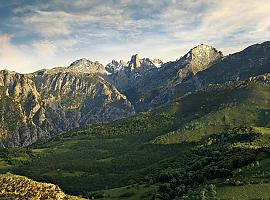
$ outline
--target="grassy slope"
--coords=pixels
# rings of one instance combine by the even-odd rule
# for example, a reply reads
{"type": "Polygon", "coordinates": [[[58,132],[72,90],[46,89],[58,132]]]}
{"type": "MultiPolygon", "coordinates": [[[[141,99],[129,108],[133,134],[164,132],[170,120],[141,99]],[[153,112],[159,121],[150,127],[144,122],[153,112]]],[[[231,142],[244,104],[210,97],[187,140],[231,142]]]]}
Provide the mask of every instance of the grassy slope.
{"type": "Polygon", "coordinates": [[[261,199],[269,199],[270,195],[270,184],[266,183],[268,184],[262,184],[238,186],[227,186],[219,188],[217,190],[218,195],[217,195],[221,200],[226,199],[226,200],[230,199],[235,200],[241,199],[242,200],[261,199]]]}
{"type": "MultiPolygon", "coordinates": [[[[260,152],[257,156],[257,161],[248,165],[238,169],[233,172],[233,176],[229,179],[225,180],[230,184],[221,184],[217,189],[217,193],[219,198],[224,199],[268,199],[270,196],[270,184],[269,180],[270,174],[270,159],[268,154],[264,152],[260,152]]],[[[253,127],[258,132],[262,134],[257,140],[253,142],[252,148],[256,148],[263,147],[269,150],[270,144],[270,129],[261,127],[253,127]]],[[[245,148],[251,148],[246,145],[241,146],[245,148]]]]}
{"type": "Polygon", "coordinates": [[[175,131],[166,134],[157,138],[154,142],[157,143],[169,144],[174,143],[198,141],[203,137],[217,132],[221,132],[231,127],[242,126],[259,126],[265,127],[270,126],[270,87],[261,83],[254,83],[246,86],[242,86],[237,89],[231,90],[226,90],[222,92],[216,92],[206,93],[199,99],[196,94],[192,102],[201,102],[201,111],[209,109],[211,110],[203,115],[200,115],[199,111],[191,112],[198,116],[197,118],[189,121],[175,131]]]}
{"type": "MultiPolygon", "coordinates": [[[[37,145],[27,149],[7,149],[0,152],[0,172],[10,171],[30,177],[34,179],[56,183],[68,193],[77,194],[91,195],[91,191],[124,186],[149,180],[148,171],[154,169],[158,171],[170,166],[170,162],[181,159],[194,145],[207,135],[221,132],[235,126],[244,125],[259,127],[269,127],[269,117],[268,112],[270,108],[270,87],[260,83],[252,83],[232,90],[226,89],[221,91],[203,92],[189,95],[167,106],[159,108],[151,113],[144,113],[109,124],[89,126],[54,139],[46,143],[37,145]],[[176,143],[168,145],[162,143],[176,143]]],[[[109,194],[113,194],[112,190],[108,190],[109,194]]]]}

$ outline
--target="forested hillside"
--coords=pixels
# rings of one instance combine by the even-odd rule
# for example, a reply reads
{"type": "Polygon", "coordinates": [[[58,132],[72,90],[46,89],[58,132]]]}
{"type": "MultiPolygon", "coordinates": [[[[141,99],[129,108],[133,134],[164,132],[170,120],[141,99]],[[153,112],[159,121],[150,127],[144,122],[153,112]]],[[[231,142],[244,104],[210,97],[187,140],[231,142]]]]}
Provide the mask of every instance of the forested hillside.
{"type": "MultiPolygon", "coordinates": [[[[212,195],[216,198],[220,196],[233,198],[227,191],[230,186],[240,195],[246,195],[240,190],[262,184],[262,188],[268,184],[268,166],[270,118],[269,114],[270,106],[270,87],[268,74],[245,81],[233,83],[224,87],[214,87],[206,91],[200,91],[181,98],[165,106],[112,123],[88,126],[64,134],[47,142],[41,142],[31,147],[22,149],[5,149],[1,151],[1,172],[8,171],[27,176],[39,181],[51,182],[57,184],[68,194],[81,195],[89,198],[93,196],[101,198],[105,195],[117,196],[126,195],[134,196],[138,193],[146,198],[168,199],[187,198],[201,199],[203,195],[208,198],[212,195]],[[127,189],[111,190],[107,189],[127,186],[127,189]],[[250,174],[250,170],[254,170],[255,173],[250,174]]],[[[264,197],[270,194],[267,189],[260,196],[264,197]]]]}

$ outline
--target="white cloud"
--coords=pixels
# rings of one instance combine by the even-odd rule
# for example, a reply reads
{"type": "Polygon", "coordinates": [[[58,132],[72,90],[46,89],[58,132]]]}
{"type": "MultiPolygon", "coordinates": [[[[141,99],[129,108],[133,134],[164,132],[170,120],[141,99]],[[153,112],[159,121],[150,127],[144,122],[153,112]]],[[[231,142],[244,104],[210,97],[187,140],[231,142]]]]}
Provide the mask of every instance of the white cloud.
{"type": "Polygon", "coordinates": [[[269,40],[270,28],[270,0],[218,0],[190,0],[186,1],[170,0],[140,0],[136,1],[128,0],[94,0],[90,1],[84,0],[73,1],[69,0],[57,0],[41,4],[25,5],[14,10],[13,24],[16,28],[15,38],[21,32],[25,35],[35,36],[34,41],[25,42],[24,46],[12,44],[9,39],[5,42],[16,58],[26,57],[30,65],[49,66],[53,64],[66,64],[74,59],[81,57],[88,57],[95,60],[99,60],[105,64],[114,58],[120,58],[129,59],[130,55],[137,52],[143,56],[160,57],[165,60],[173,60],[178,58],[195,45],[205,43],[215,46],[227,54],[241,49],[249,45],[269,40]]]}
{"type": "Polygon", "coordinates": [[[46,68],[55,66],[62,65],[66,63],[65,59],[68,60],[66,56],[66,52],[70,50],[78,41],[72,39],[52,41],[46,40],[36,41],[27,45],[14,45],[12,42],[12,37],[8,35],[0,35],[0,69],[7,69],[23,73],[30,72],[46,67],[46,68]],[[62,57],[58,57],[60,51],[62,53],[62,57]]]}
{"type": "Polygon", "coordinates": [[[73,17],[72,15],[62,11],[54,12],[35,10],[33,14],[31,16],[27,16],[20,19],[21,21],[22,19],[23,24],[29,27],[35,32],[39,33],[44,36],[65,35],[69,34],[71,32],[69,23],[69,19],[73,17]]]}
{"type": "Polygon", "coordinates": [[[34,52],[38,55],[36,56],[45,57],[51,57],[55,56],[57,48],[52,42],[46,41],[38,41],[40,42],[36,42],[32,44],[32,45],[34,49],[34,52]]]}
{"type": "Polygon", "coordinates": [[[1,48],[0,55],[0,67],[3,69],[7,68],[10,70],[17,70],[21,71],[25,70],[22,68],[25,67],[32,65],[31,60],[27,59],[26,55],[20,50],[15,46],[11,44],[9,35],[0,35],[0,50],[1,48]]]}

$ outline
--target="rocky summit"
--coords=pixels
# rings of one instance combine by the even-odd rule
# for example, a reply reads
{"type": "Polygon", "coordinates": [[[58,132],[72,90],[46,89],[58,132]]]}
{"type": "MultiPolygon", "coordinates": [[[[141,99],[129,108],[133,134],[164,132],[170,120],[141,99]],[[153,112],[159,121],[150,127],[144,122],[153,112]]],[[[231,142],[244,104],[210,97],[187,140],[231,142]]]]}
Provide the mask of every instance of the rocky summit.
{"type": "Polygon", "coordinates": [[[159,59],[155,59],[151,60],[150,58],[143,58],[141,59],[138,54],[132,55],[132,56],[129,62],[120,61],[118,62],[113,60],[111,63],[107,64],[106,69],[109,73],[109,76],[105,77],[109,82],[116,86],[119,90],[123,91],[131,87],[135,86],[137,82],[143,80],[143,77],[151,71],[155,70],[161,66],[163,62],[159,59]]]}
{"type": "Polygon", "coordinates": [[[197,46],[192,49],[182,58],[177,62],[175,62],[180,65],[180,68],[178,72],[179,79],[182,80],[190,76],[196,75],[197,73],[206,69],[213,64],[222,58],[223,56],[222,52],[218,50],[211,46],[210,46],[202,44],[197,46]]]}
{"type": "Polygon", "coordinates": [[[67,67],[58,67],[50,69],[45,69],[35,72],[35,74],[40,74],[44,73],[51,74],[65,72],[76,73],[101,74],[107,73],[105,68],[102,64],[97,61],[94,62],[86,59],[87,58],[83,58],[73,62],[67,67]]]}
{"type": "Polygon", "coordinates": [[[69,71],[75,72],[90,73],[97,73],[104,74],[106,71],[104,66],[100,63],[96,61],[94,62],[91,61],[86,59],[87,58],[84,58],[77,60],[70,64],[70,66],[66,69],[69,71]]]}
{"type": "Polygon", "coordinates": [[[109,73],[109,75],[114,73],[118,73],[116,72],[121,71],[125,69],[126,66],[127,68],[128,63],[122,60],[119,61],[119,62],[115,60],[112,60],[111,63],[108,63],[105,68],[106,68],[107,73],[109,73]]]}

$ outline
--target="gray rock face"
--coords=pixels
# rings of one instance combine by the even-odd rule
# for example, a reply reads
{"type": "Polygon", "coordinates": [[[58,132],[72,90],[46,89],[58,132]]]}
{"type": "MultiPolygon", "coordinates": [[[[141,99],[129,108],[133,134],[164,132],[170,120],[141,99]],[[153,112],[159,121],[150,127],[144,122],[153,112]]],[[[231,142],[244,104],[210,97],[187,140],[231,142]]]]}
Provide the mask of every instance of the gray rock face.
{"type": "Polygon", "coordinates": [[[146,109],[153,107],[158,106],[171,101],[171,100],[197,90],[201,90],[202,86],[201,82],[196,75],[201,72],[211,68],[214,64],[220,62],[223,58],[223,53],[211,46],[201,44],[191,49],[190,51],[177,61],[173,62],[166,63],[160,71],[158,76],[163,77],[159,85],[160,91],[157,95],[152,98],[147,104],[146,109]]]}
{"type": "Polygon", "coordinates": [[[97,74],[101,75],[106,73],[105,67],[100,63],[96,61],[94,62],[91,61],[84,58],[77,60],[70,64],[70,66],[66,67],[58,67],[50,69],[46,69],[40,70],[34,73],[34,74],[38,74],[40,75],[45,73],[48,74],[54,74],[63,72],[80,73],[93,74],[97,74]]]}
{"type": "Polygon", "coordinates": [[[35,141],[42,136],[46,137],[49,136],[49,133],[45,133],[41,134],[42,130],[34,125],[34,118],[42,117],[42,104],[40,95],[38,92],[34,82],[25,75],[18,74],[5,71],[0,71],[0,88],[1,95],[0,99],[1,109],[0,113],[1,119],[0,124],[1,130],[0,134],[1,140],[1,146],[24,146],[29,145],[31,141],[35,141]],[[40,113],[40,116],[37,116],[37,113],[40,113]]]}
{"type": "MultiPolygon", "coordinates": [[[[111,77],[113,77],[112,83],[116,85],[128,98],[132,102],[135,107],[136,111],[144,111],[149,109],[149,108],[157,106],[172,100],[176,96],[175,93],[179,93],[179,96],[183,95],[190,91],[194,91],[194,87],[200,87],[200,82],[194,77],[198,72],[203,71],[210,67],[215,63],[221,60],[223,56],[221,52],[210,46],[204,45],[199,45],[189,51],[186,55],[175,61],[162,64],[160,67],[151,67],[151,65],[146,69],[148,70],[143,70],[139,77],[134,79],[128,84],[123,80],[122,75],[118,73],[111,77]],[[176,86],[180,86],[181,84],[181,89],[175,90],[176,86]]],[[[136,62],[136,56],[131,59],[134,64],[131,66],[141,66],[137,60],[136,62]]],[[[148,63],[145,59],[143,63],[148,63]]]]}
{"type": "Polygon", "coordinates": [[[119,62],[115,60],[111,60],[113,61],[105,66],[107,67],[105,67],[107,72],[110,74],[117,73],[119,71],[120,71],[124,70],[127,66],[128,65],[125,61],[121,60],[119,62]]]}
{"type": "Polygon", "coordinates": [[[132,105],[127,99],[125,95],[121,94],[117,89],[106,81],[99,75],[100,69],[96,69],[90,73],[86,73],[85,66],[77,65],[80,69],[79,72],[77,69],[73,70],[61,68],[57,69],[40,71],[36,73],[24,75],[5,71],[0,71],[0,93],[1,91],[0,103],[2,108],[0,112],[1,121],[0,122],[0,145],[3,147],[10,147],[27,146],[41,139],[49,138],[68,130],[87,124],[91,124],[107,122],[129,116],[135,113],[132,105]]]}
{"type": "Polygon", "coordinates": [[[104,74],[106,71],[104,66],[100,63],[96,61],[97,62],[93,62],[88,60],[84,58],[79,60],[78,60],[72,63],[71,64],[67,69],[69,71],[73,72],[90,73],[96,74],[97,73],[104,74]]]}
{"type": "Polygon", "coordinates": [[[110,74],[104,78],[114,85],[121,91],[124,91],[134,86],[136,82],[138,82],[142,80],[144,76],[150,72],[150,71],[157,70],[160,65],[162,65],[162,61],[158,59],[151,60],[147,58],[140,59],[137,53],[131,57],[130,61],[126,63],[124,61],[116,62],[118,61],[113,61],[106,66],[106,69],[110,74]]]}
{"type": "Polygon", "coordinates": [[[178,76],[181,81],[187,78],[188,77],[196,75],[197,73],[206,69],[216,62],[220,60],[223,56],[221,52],[210,46],[201,44],[197,46],[192,49],[181,59],[180,60],[180,64],[182,67],[180,66],[180,68],[178,72],[178,76]]]}
{"type": "Polygon", "coordinates": [[[242,51],[231,55],[227,56],[219,62],[215,63],[211,68],[201,72],[197,74],[198,79],[200,80],[205,87],[210,84],[222,84],[226,82],[235,81],[245,80],[250,77],[268,73],[270,72],[270,41],[260,44],[256,44],[248,47],[242,51]]]}
{"type": "Polygon", "coordinates": [[[140,98],[145,101],[137,101],[136,110],[141,109],[142,110],[152,108],[163,104],[169,102],[174,99],[195,91],[208,89],[208,88],[213,86],[218,87],[234,82],[236,85],[238,81],[243,81],[249,79],[250,77],[262,75],[270,72],[270,42],[263,42],[265,43],[253,45],[237,53],[223,57],[222,53],[211,47],[203,45],[200,45],[194,48],[187,54],[176,62],[165,63],[163,68],[160,70],[161,74],[157,73],[154,77],[156,76],[163,80],[158,83],[158,92],[149,88],[150,94],[148,93],[149,98],[145,100],[141,97],[147,96],[147,92],[143,93],[139,90],[140,98]],[[164,78],[160,77],[165,74],[164,78]],[[177,77],[173,75],[177,73],[177,77]]]}

